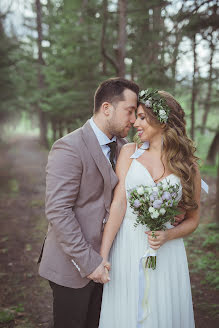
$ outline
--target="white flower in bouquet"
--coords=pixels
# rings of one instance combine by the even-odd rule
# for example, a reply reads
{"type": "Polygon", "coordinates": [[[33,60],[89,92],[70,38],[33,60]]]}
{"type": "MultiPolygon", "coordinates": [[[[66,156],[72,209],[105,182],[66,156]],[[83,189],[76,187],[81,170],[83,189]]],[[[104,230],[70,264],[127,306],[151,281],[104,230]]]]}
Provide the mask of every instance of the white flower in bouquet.
{"type": "Polygon", "coordinates": [[[144,188],[143,187],[139,187],[138,189],[137,187],[137,192],[139,195],[143,195],[144,193],[144,188]]]}
{"type": "Polygon", "coordinates": [[[161,215],[164,215],[166,212],[165,208],[161,208],[159,212],[160,212],[161,215]]]}
{"type": "Polygon", "coordinates": [[[148,194],[151,194],[153,190],[153,188],[151,187],[147,187],[147,190],[148,194]]]}
{"type": "Polygon", "coordinates": [[[154,210],[154,211],[151,215],[152,218],[155,219],[159,217],[159,212],[156,210],[154,210]]]}
{"type": "Polygon", "coordinates": [[[151,213],[154,213],[155,209],[153,207],[149,207],[148,211],[151,213]]]}

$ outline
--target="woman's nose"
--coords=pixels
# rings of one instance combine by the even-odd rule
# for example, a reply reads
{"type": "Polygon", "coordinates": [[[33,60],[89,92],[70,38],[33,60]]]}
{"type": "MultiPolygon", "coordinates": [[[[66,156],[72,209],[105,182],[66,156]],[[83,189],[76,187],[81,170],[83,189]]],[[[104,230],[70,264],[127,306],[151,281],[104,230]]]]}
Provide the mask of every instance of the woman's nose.
{"type": "Polygon", "coordinates": [[[133,112],[131,116],[130,121],[133,125],[134,124],[136,120],[135,112],[133,112]]]}

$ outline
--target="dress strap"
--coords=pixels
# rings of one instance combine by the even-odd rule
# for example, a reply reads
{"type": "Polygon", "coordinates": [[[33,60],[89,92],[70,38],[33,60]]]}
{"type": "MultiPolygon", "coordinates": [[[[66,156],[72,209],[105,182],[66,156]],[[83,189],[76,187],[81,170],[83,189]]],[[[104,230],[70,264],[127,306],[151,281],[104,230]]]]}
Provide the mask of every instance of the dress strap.
{"type": "Polygon", "coordinates": [[[132,159],[136,159],[141,156],[144,152],[145,150],[149,148],[149,143],[148,141],[144,142],[140,148],[139,149],[136,143],[136,149],[134,153],[130,158],[132,159]]]}

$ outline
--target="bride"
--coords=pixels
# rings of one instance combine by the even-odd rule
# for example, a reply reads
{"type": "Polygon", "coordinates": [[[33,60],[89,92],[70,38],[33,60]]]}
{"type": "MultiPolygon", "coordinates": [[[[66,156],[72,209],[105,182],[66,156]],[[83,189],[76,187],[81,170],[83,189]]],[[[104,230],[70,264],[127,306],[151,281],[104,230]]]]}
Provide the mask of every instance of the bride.
{"type": "Polygon", "coordinates": [[[119,181],[115,191],[109,218],[104,230],[101,248],[101,254],[103,258],[111,263],[110,280],[104,287],[99,328],[190,328],[195,327],[190,282],[187,259],[184,244],[182,238],[191,233],[197,228],[199,221],[201,181],[196,158],[194,154],[195,150],[191,140],[187,136],[185,126],[184,112],[180,105],[169,93],[162,91],[150,93],[146,90],[139,93],[139,106],[137,110],[137,118],[134,125],[141,141],[142,147],[138,148],[134,143],[123,146],[117,164],[116,171],[119,181]],[[155,232],[156,238],[152,237],[152,232],[146,227],[138,225],[135,229],[134,224],[136,217],[131,208],[128,201],[128,190],[142,184],[152,186],[161,181],[165,184],[180,184],[178,195],[179,203],[186,211],[185,221],[175,227],[168,223],[167,230],[155,232]],[[142,257],[148,247],[157,250],[157,265],[155,271],[150,268],[144,269],[144,285],[139,279],[139,270],[142,257]],[[146,305],[139,301],[142,293],[146,296],[146,305]]]}

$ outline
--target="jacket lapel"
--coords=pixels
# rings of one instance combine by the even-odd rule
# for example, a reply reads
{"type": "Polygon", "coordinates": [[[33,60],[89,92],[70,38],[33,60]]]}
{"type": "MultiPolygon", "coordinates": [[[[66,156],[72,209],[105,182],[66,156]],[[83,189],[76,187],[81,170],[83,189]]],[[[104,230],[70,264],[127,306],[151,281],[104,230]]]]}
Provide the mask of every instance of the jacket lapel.
{"type": "Polygon", "coordinates": [[[82,137],[89,152],[96,164],[104,180],[104,198],[106,211],[109,212],[109,208],[111,203],[112,197],[112,191],[118,182],[118,179],[112,168],[110,164],[103,153],[95,134],[93,130],[90,125],[89,121],[87,121],[82,128],[82,137]]]}

